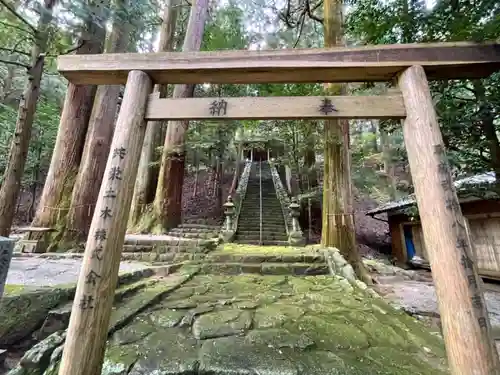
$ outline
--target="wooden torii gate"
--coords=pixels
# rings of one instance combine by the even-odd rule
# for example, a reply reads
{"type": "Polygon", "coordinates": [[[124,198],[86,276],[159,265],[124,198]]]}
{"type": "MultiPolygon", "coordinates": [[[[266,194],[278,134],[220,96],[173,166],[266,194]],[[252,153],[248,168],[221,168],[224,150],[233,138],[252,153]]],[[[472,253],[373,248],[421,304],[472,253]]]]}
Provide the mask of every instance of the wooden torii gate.
{"type": "Polygon", "coordinates": [[[470,237],[453,186],[440,131],[427,80],[483,78],[500,69],[500,44],[442,43],[373,46],[349,48],[294,50],[82,55],[60,56],[57,69],[73,84],[126,84],[125,91],[86,247],[67,334],[59,375],[100,375],[123,243],[147,120],[204,119],[208,118],[239,119],[350,118],[404,118],[403,131],[425,240],[437,292],[447,353],[452,374],[465,375],[490,375],[499,373],[498,360],[489,331],[490,327],[476,269],[472,257],[470,237]],[[308,97],[164,99],[151,95],[153,84],[204,83],[242,84],[249,83],[287,83],[388,81],[397,79],[401,93],[378,97],[362,96],[308,97]]]}

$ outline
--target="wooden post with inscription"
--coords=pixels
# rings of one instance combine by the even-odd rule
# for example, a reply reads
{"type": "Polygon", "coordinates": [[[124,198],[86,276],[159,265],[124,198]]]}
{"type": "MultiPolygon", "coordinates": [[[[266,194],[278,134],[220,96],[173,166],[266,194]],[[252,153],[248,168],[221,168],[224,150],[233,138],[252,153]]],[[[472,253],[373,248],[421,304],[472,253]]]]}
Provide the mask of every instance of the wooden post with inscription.
{"type": "Polygon", "coordinates": [[[147,74],[141,71],[130,71],[128,78],[107,164],[86,245],[83,264],[80,273],[59,371],[59,375],[100,375],[104,354],[113,300],[118,277],[119,265],[130,207],[146,126],[144,118],[148,97],[152,89],[152,81],[147,74]]]}
{"type": "Polygon", "coordinates": [[[498,358],[490,333],[490,326],[477,272],[472,256],[472,247],[467,228],[452,181],[442,139],[425,72],[421,66],[410,66],[399,76],[399,83],[406,108],[407,116],[403,128],[403,132],[420,215],[425,242],[436,288],[445,341],[450,368],[453,375],[487,375],[500,374],[498,358]]]}

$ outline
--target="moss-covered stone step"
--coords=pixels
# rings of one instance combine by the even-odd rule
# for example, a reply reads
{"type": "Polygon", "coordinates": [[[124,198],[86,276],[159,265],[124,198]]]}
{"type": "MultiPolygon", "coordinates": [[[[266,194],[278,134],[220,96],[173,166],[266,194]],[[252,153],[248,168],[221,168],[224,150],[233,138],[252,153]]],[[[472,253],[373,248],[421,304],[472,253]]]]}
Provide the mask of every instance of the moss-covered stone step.
{"type": "Polygon", "coordinates": [[[209,239],[213,238],[218,237],[218,233],[212,232],[200,233],[180,232],[172,232],[176,235],[183,238],[196,239],[209,239]]]}
{"type": "MultiPolygon", "coordinates": [[[[71,309],[72,301],[76,288],[76,284],[66,284],[53,287],[43,287],[39,288],[27,287],[12,291],[7,289],[7,292],[0,301],[0,348],[8,348],[27,338],[43,339],[56,330],[65,328],[67,323],[64,319],[69,318],[67,310],[71,309]]],[[[154,271],[150,269],[144,269],[119,275],[116,296],[118,301],[131,290],[139,290],[144,278],[148,278],[154,275],[154,271]]]]}
{"type": "Polygon", "coordinates": [[[205,240],[195,240],[187,239],[173,238],[169,236],[148,236],[141,238],[137,239],[133,238],[126,238],[125,245],[146,246],[159,246],[163,245],[172,246],[189,246],[196,245],[201,246],[206,244],[208,242],[205,240]]]}
{"type": "MultiPolygon", "coordinates": [[[[238,223],[238,230],[243,231],[249,231],[260,230],[260,221],[252,219],[250,220],[240,219],[238,223]]],[[[285,231],[285,225],[284,221],[276,220],[272,222],[263,222],[263,230],[268,231],[285,231]]]]}
{"type": "Polygon", "coordinates": [[[324,264],[318,263],[270,263],[272,262],[263,263],[211,263],[206,262],[201,265],[200,273],[204,274],[227,275],[249,274],[272,275],[292,275],[296,276],[315,275],[324,275],[329,273],[328,267],[324,264]]]}
{"type": "Polygon", "coordinates": [[[216,248],[219,240],[215,238],[213,239],[172,239],[157,241],[152,240],[148,241],[128,241],[124,246],[125,252],[130,252],[135,251],[142,252],[146,251],[151,252],[163,253],[185,251],[209,252],[216,248]]]}
{"type": "Polygon", "coordinates": [[[169,253],[175,254],[181,252],[203,252],[201,248],[199,248],[195,245],[171,245],[173,246],[165,245],[152,246],[134,245],[124,245],[123,252],[130,253],[152,253],[152,252],[160,254],[169,253]]]}
{"type": "Polygon", "coordinates": [[[286,241],[275,241],[263,240],[262,243],[258,240],[253,240],[241,239],[237,236],[236,235],[235,241],[236,243],[243,244],[253,245],[272,246],[287,246],[290,244],[286,241]]]}
{"type": "Polygon", "coordinates": [[[259,240],[261,237],[266,240],[273,240],[288,241],[288,236],[284,230],[280,231],[275,231],[263,230],[261,234],[259,230],[238,230],[236,234],[239,238],[259,240]]]}
{"type": "Polygon", "coordinates": [[[199,275],[138,316],[112,336],[108,343],[102,375],[119,374],[119,368],[130,375],[161,373],[176,375],[186,374],[201,375],[269,374],[312,375],[445,375],[443,343],[411,318],[368,296],[344,282],[330,277],[304,277],[244,275],[234,276],[199,275]]]}
{"type": "Polygon", "coordinates": [[[205,259],[206,254],[202,253],[192,252],[169,252],[160,254],[156,252],[129,252],[121,254],[121,260],[132,260],[148,262],[175,263],[194,260],[199,261],[205,259]]]}
{"type": "Polygon", "coordinates": [[[274,253],[265,254],[267,253],[246,254],[242,253],[240,254],[226,253],[222,252],[220,253],[214,253],[208,254],[205,258],[205,262],[228,263],[253,263],[255,264],[268,262],[275,263],[318,263],[325,265],[325,259],[323,255],[319,253],[303,253],[297,252],[296,254],[292,253],[286,253],[282,254],[278,253],[274,253]]]}
{"type": "MultiPolygon", "coordinates": [[[[123,293],[123,288],[117,290],[109,328],[109,334],[113,334],[118,331],[119,333],[113,336],[114,340],[123,343],[130,342],[131,335],[128,334],[124,335],[121,329],[126,326],[145,310],[158,303],[168,294],[173,292],[186,282],[196,273],[197,269],[188,267],[178,274],[167,277],[145,280],[140,282],[143,284],[141,288],[136,288],[134,284],[127,287],[129,291],[135,289],[131,293],[123,293]],[[119,293],[122,293],[121,298],[116,298],[119,293]]],[[[56,375],[58,372],[58,363],[62,354],[62,350],[65,339],[65,326],[60,330],[56,331],[27,351],[16,368],[13,369],[7,374],[12,375],[31,375],[35,374],[56,375]]],[[[71,306],[67,304],[61,309],[69,313],[71,306]]],[[[147,334],[141,333],[144,338],[147,334]]],[[[105,369],[102,374],[107,374],[105,369]]]]}
{"type": "Polygon", "coordinates": [[[209,225],[197,223],[183,223],[179,225],[178,228],[182,228],[201,229],[208,229],[213,230],[215,231],[220,229],[220,226],[216,225],[209,225]]]}
{"type": "Polygon", "coordinates": [[[276,241],[287,242],[288,240],[288,236],[284,234],[282,235],[274,235],[264,236],[260,237],[257,233],[257,235],[237,235],[236,238],[237,241],[255,241],[259,242],[262,237],[262,241],[271,242],[278,242],[276,241]]]}
{"type": "Polygon", "coordinates": [[[198,228],[186,228],[178,227],[170,230],[170,233],[197,233],[202,234],[209,233],[207,234],[217,233],[220,231],[220,227],[216,228],[218,229],[198,228]]]}

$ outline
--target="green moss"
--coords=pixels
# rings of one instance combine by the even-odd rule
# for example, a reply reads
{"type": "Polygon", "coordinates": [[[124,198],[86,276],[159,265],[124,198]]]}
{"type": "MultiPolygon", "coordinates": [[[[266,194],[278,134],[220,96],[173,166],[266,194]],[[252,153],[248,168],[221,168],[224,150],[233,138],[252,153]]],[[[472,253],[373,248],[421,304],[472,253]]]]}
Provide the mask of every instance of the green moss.
{"type": "Polygon", "coordinates": [[[101,375],[122,375],[127,374],[130,369],[133,365],[139,358],[139,346],[132,344],[129,345],[113,346],[107,348],[103,364],[102,371],[101,375]]]}
{"type": "Polygon", "coordinates": [[[43,288],[34,290],[24,293],[8,295],[4,296],[0,302],[0,345],[11,345],[29,334],[43,322],[48,312],[53,308],[61,304],[70,300],[74,294],[74,288],[43,288]]]}
{"type": "Polygon", "coordinates": [[[232,243],[227,243],[218,247],[216,251],[222,253],[249,254],[287,254],[308,253],[302,248],[286,246],[269,246],[247,245],[232,243]]]}
{"type": "Polygon", "coordinates": [[[25,285],[15,284],[6,284],[4,288],[4,296],[7,295],[15,295],[20,294],[27,289],[25,285]]]}
{"type": "Polygon", "coordinates": [[[444,363],[443,343],[412,318],[392,308],[382,300],[373,298],[358,288],[342,284],[340,278],[325,276],[304,277],[245,275],[229,276],[199,275],[190,279],[193,274],[176,274],[139,289],[116,304],[112,318],[115,329],[106,351],[103,374],[111,375],[164,373],[173,374],[189,374],[199,372],[221,375],[251,373],[330,375],[442,375],[441,369],[444,363]]]}

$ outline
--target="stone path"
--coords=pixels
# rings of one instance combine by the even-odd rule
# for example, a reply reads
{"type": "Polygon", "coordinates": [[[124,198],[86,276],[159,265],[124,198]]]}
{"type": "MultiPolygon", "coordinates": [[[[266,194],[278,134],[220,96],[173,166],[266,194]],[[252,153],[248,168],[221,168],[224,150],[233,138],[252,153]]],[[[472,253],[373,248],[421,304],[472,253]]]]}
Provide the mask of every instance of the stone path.
{"type": "MultiPolygon", "coordinates": [[[[242,374],[291,375],[358,375],[373,374],[396,375],[444,375],[443,368],[444,348],[441,340],[403,312],[397,312],[380,299],[368,296],[364,291],[352,287],[347,280],[336,276],[310,276],[304,277],[245,275],[230,276],[194,275],[195,269],[191,271],[182,269],[176,274],[164,278],[139,281],[143,286],[140,290],[131,285],[126,288],[136,293],[127,293],[115,303],[111,319],[110,332],[102,375],[140,375],[157,373],[176,375],[231,375],[242,374]]],[[[21,367],[12,370],[9,375],[30,374],[22,370],[35,370],[46,375],[56,375],[63,337],[59,332],[25,354],[21,367]],[[50,364],[38,359],[51,357],[50,364]]]]}
{"type": "MultiPolygon", "coordinates": [[[[51,259],[36,257],[14,257],[11,262],[7,278],[7,284],[13,284],[31,286],[48,286],[76,282],[78,277],[79,272],[82,261],[81,259],[51,259]]],[[[136,262],[120,262],[120,272],[128,272],[142,269],[147,267],[147,264],[136,262]]]]}

